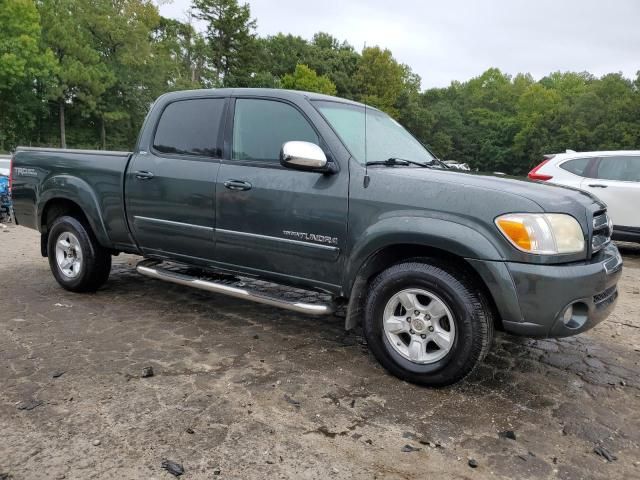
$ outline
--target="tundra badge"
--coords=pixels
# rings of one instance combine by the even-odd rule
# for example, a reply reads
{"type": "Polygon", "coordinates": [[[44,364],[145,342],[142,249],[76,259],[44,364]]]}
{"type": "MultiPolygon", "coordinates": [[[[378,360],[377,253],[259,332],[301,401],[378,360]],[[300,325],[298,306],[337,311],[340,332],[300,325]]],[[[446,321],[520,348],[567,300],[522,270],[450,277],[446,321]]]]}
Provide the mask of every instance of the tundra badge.
{"type": "Polygon", "coordinates": [[[289,231],[283,230],[283,234],[288,237],[294,238],[300,240],[312,241],[324,243],[334,245],[338,245],[338,238],[324,235],[315,234],[311,234],[304,232],[289,231]]]}

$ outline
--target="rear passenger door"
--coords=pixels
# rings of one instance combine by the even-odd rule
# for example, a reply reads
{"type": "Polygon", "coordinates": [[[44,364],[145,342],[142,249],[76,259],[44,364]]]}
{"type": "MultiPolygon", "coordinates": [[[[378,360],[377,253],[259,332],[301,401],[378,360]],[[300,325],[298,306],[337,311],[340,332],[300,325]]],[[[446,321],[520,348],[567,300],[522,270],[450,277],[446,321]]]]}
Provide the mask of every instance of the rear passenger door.
{"type": "Polygon", "coordinates": [[[270,98],[238,98],[232,101],[228,153],[220,167],[216,192],[216,262],[223,267],[279,278],[305,285],[311,284],[334,291],[341,282],[341,255],[346,245],[348,194],[348,173],[346,169],[333,174],[326,174],[288,169],[280,165],[279,156],[283,143],[297,140],[311,142],[321,146],[331,161],[331,155],[319,134],[300,107],[291,103],[270,98]]]}
{"type": "Polygon", "coordinates": [[[125,178],[125,194],[128,220],[136,241],[144,253],[190,261],[209,260],[213,258],[215,218],[215,185],[222,149],[225,112],[228,99],[221,97],[178,99],[164,106],[147,151],[137,152],[131,161],[125,178]]]}
{"type": "Polygon", "coordinates": [[[594,178],[585,178],[582,182],[581,188],[592,193],[606,203],[612,221],[616,227],[627,227],[640,228],[640,156],[622,155],[598,157],[589,175],[594,178]]]}

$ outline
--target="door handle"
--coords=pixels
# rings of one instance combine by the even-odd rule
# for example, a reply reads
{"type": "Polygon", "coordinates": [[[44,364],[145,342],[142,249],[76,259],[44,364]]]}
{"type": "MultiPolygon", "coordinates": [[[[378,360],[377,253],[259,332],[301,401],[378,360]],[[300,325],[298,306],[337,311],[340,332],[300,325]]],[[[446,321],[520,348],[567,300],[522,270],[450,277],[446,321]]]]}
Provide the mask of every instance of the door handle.
{"type": "Polygon", "coordinates": [[[228,180],[224,182],[224,186],[229,189],[231,190],[242,191],[250,190],[252,187],[251,183],[245,181],[237,180],[228,180]]]}
{"type": "Polygon", "coordinates": [[[154,174],[152,172],[146,171],[136,171],[134,173],[137,179],[142,180],[149,180],[153,178],[154,178],[154,174]]]}
{"type": "Polygon", "coordinates": [[[590,184],[587,186],[595,188],[605,188],[609,187],[607,185],[599,184],[590,184]]]}

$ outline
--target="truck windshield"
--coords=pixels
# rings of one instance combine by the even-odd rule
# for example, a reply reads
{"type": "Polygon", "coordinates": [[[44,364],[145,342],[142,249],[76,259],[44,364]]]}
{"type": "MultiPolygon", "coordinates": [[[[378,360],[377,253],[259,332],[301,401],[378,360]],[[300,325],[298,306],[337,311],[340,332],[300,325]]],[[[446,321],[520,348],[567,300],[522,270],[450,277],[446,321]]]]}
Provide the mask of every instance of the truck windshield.
{"type": "Polygon", "coordinates": [[[434,156],[403,127],[388,115],[373,108],[366,108],[366,159],[365,155],[365,108],[357,105],[328,101],[315,101],[314,104],[329,123],[357,161],[363,164],[367,162],[384,162],[391,158],[405,159],[426,164],[434,163],[434,156]]]}

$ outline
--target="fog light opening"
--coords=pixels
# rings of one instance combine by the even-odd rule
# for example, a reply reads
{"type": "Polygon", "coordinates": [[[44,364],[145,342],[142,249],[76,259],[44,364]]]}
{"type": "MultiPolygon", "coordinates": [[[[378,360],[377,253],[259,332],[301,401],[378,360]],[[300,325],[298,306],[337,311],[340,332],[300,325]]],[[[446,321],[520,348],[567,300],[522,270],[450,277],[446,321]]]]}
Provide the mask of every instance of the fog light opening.
{"type": "Polygon", "coordinates": [[[577,329],[583,326],[586,322],[588,318],[588,309],[587,305],[582,302],[578,302],[568,305],[562,314],[562,320],[565,326],[570,329],[577,329]]]}

